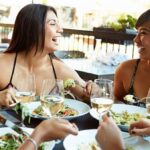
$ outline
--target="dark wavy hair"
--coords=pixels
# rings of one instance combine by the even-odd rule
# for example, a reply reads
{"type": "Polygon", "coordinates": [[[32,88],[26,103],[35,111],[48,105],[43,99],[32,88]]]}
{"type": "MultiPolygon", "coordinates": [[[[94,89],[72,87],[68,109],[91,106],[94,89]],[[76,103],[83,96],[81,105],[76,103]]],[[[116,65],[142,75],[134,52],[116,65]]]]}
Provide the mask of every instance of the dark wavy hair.
{"type": "Polygon", "coordinates": [[[136,28],[136,29],[146,22],[150,22],[150,9],[148,9],[148,10],[141,14],[138,19],[135,26],[136,28]]]}
{"type": "Polygon", "coordinates": [[[44,5],[42,4],[30,4],[28,5],[27,5],[20,10],[16,18],[15,25],[14,23],[14,28],[12,38],[9,46],[6,52],[6,53],[10,53],[24,51],[25,51],[27,55],[34,46],[36,49],[35,53],[36,55],[37,51],[41,51],[42,52],[44,48],[45,36],[45,22],[47,13],[49,10],[55,13],[57,17],[57,13],[56,11],[53,7],[44,5]]]}

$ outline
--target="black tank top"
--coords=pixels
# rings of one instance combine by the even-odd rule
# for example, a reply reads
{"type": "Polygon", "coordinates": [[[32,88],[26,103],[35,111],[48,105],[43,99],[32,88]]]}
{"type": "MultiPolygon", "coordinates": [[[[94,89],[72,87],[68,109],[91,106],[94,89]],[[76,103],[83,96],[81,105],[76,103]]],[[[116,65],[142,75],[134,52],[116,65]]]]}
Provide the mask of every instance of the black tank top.
{"type": "MultiPolygon", "coordinates": [[[[10,79],[9,83],[2,89],[0,89],[0,91],[2,91],[9,88],[10,87],[14,87],[15,89],[15,87],[12,83],[12,81],[15,69],[17,59],[18,53],[16,53],[13,65],[13,67],[10,79]]],[[[53,54],[52,57],[50,53],[49,56],[51,62],[54,75],[55,81],[57,78],[56,71],[55,70],[52,58],[53,58],[53,54]]]]}
{"type": "Polygon", "coordinates": [[[13,67],[10,79],[8,84],[2,89],[0,89],[0,91],[2,91],[9,88],[10,87],[15,87],[12,83],[13,76],[15,69],[17,57],[17,53],[16,53],[13,65],[13,67]]]}
{"type": "Polygon", "coordinates": [[[129,94],[133,95],[135,97],[133,97],[135,101],[133,104],[134,105],[142,107],[146,108],[144,107],[146,107],[144,102],[135,102],[141,99],[139,99],[139,98],[135,96],[134,85],[135,78],[138,67],[140,60],[141,59],[137,59],[137,60],[133,74],[131,80],[130,87],[128,93],[129,94]]]}
{"type": "Polygon", "coordinates": [[[134,83],[136,74],[140,60],[141,59],[137,59],[135,67],[133,73],[131,80],[130,87],[128,93],[129,94],[134,95],[135,94],[134,89],[134,83]]]}

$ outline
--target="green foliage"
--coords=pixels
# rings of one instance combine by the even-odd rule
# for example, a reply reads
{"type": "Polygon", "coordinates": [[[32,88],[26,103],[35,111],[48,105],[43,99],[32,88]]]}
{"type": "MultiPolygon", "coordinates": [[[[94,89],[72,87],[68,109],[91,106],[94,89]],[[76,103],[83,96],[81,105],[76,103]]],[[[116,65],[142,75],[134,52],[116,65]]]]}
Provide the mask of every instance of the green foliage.
{"type": "Polygon", "coordinates": [[[107,27],[110,27],[117,31],[127,28],[130,29],[135,29],[135,26],[137,19],[133,17],[132,16],[127,14],[128,15],[121,15],[117,20],[117,22],[109,22],[107,23],[107,27]]]}

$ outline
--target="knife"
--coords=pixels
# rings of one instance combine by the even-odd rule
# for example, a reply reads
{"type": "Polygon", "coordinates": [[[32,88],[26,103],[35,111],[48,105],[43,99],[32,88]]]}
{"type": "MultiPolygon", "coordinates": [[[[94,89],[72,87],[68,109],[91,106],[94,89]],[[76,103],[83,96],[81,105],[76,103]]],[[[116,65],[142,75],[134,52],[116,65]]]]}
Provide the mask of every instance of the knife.
{"type": "Polygon", "coordinates": [[[29,133],[28,133],[21,128],[19,126],[15,124],[11,121],[5,118],[4,116],[0,115],[0,122],[4,125],[10,128],[19,134],[24,135],[29,137],[30,136],[29,133]]]}

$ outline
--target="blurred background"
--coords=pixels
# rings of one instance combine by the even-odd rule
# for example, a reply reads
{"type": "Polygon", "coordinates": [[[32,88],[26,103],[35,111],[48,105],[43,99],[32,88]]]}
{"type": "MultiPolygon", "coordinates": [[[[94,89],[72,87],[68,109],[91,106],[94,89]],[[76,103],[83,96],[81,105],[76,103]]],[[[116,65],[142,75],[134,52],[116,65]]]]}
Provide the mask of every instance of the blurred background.
{"type": "Polygon", "coordinates": [[[89,29],[87,30],[93,29],[93,27],[104,26],[108,24],[110,22],[115,22],[118,18],[123,17],[127,17],[125,16],[130,15],[136,18],[141,14],[141,13],[150,8],[150,1],[148,0],[22,0],[0,0],[0,22],[5,23],[10,23],[14,24],[15,18],[19,10],[25,5],[31,3],[41,3],[54,6],[57,10],[58,12],[59,18],[64,28],[89,29]]]}

